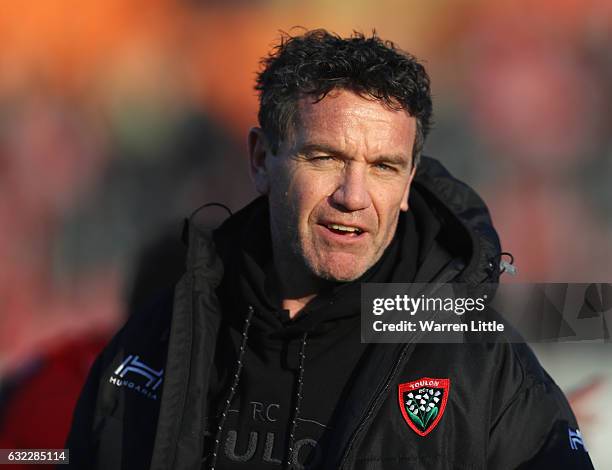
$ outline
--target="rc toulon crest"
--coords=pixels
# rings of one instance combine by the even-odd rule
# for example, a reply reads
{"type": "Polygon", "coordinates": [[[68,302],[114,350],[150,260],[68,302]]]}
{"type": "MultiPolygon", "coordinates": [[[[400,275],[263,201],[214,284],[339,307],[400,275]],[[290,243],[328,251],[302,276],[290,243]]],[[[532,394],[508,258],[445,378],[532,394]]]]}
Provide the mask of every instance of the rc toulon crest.
{"type": "Polygon", "coordinates": [[[425,436],[429,433],[436,427],[443,415],[446,407],[450,388],[450,379],[429,378],[425,377],[415,381],[399,384],[398,391],[399,405],[403,416],[408,425],[420,436],[425,436]]]}

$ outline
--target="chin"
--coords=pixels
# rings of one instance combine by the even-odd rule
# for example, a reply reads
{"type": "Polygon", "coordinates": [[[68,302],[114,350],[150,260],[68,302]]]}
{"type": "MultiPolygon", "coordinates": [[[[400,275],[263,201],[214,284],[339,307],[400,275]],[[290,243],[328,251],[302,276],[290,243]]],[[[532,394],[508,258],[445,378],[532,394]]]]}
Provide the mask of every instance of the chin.
{"type": "Polygon", "coordinates": [[[314,274],[318,277],[325,280],[339,282],[350,282],[355,280],[362,276],[367,271],[368,267],[361,261],[356,260],[354,255],[333,255],[324,260],[320,260],[316,263],[311,264],[311,268],[314,274]]]}

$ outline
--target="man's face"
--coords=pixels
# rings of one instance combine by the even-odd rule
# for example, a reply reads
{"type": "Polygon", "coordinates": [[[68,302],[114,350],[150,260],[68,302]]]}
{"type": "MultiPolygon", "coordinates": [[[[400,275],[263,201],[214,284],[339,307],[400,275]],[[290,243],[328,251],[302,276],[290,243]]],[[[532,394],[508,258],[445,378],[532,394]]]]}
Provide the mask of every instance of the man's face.
{"type": "Polygon", "coordinates": [[[271,219],[271,231],[274,253],[296,270],[307,268],[309,273],[326,280],[349,281],[356,279],[377,262],[394,236],[400,210],[408,210],[408,194],[414,173],[411,158],[417,123],[405,110],[394,111],[377,101],[367,99],[349,91],[341,90],[330,94],[317,103],[309,96],[298,101],[298,120],[291,137],[280,143],[276,156],[267,151],[258,163],[252,158],[252,166],[258,191],[268,195],[271,219]]]}

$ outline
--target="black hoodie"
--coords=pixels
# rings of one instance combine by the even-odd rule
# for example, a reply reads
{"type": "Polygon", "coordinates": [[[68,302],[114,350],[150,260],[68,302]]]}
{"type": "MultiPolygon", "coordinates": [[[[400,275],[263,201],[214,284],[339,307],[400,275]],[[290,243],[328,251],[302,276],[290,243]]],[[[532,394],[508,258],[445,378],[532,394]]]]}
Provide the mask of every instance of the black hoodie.
{"type": "Polygon", "coordinates": [[[216,468],[246,468],[275,468],[281,463],[293,459],[302,464],[316,465],[323,457],[324,450],[318,442],[324,431],[333,429],[332,415],[366,347],[360,340],[360,284],[366,282],[412,282],[417,271],[418,239],[414,218],[411,212],[402,214],[395,236],[379,261],[355,282],[332,284],[311,301],[292,321],[287,311],[281,308],[273,268],[267,199],[259,198],[231,218],[216,231],[214,238],[225,267],[225,275],[218,294],[225,313],[220,335],[228,341],[218,341],[211,377],[207,419],[209,431],[205,454],[209,456],[214,452],[216,438],[230,443],[220,450],[216,468]],[[226,394],[239,359],[243,365],[239,383],[229,405],[226,394]],[[252,310],[252,314],[244,353],[240,354],[245,320],[252,310]],[[263,452],[257,452],[259,440],[267,442],[263,452]],[[223,413],[228,414],[222,429],[218,430],[223,413]]]}
{"type": "MultiPolygon", "coordinates": [[[[323,469],[399,470],[405,468],[434,469],[593,468],[566,399],[526,345],[500,341],[493,344],[360,344],[350,316],[351,284],[337,286],[310,306],[302,319],[289,326],[270,296],[266,295],[266,262],[257,262],[258,251],[253,252],[253,271],[243,269],[249,247],[231,235],[241,235],[239,218],[258,210],[258,204],[231,219],[213,238],[190,228],[187,271],[171,296],[156,309],[133,316],[95,362],[76,409],[68,444],[72,468],[97,469],[200,469],[233,465],[237,468],[283,468],[279,460],[287,459],[292,468],[303,468],[308,461],[323,469]],[[407,424],[398,401],[406,384],[426,384],[432,378],[447,385],[444,411],[433,430],[423,437],[407,424]],[[346,310],[325,303],[337,299],[348,304],[346,310]],[[334,366],[346,361],[346,370],[333,377],[334,366]],[[243,283],[239,291],[227,282],[243,283]],[[281,375],[267,375],[267,367],[281,375]],[[238,251],[242,260],[231,259],[238,251]],[[319,381],[316,370],[326,378],[319,381]],[[326,340],[329,333],[336,341],[326,340]]],[[[498,280],[500,245],[486,208],[474,191],[451,176],[438,162],[424,157],[413,183],[410,204],[418,237],[406,239],[417,246],[416,265],[402,281],[464,282],[476,288],[498,280]]],[[[403,236],[398,236],[370,275],[393,276],[415,260],[413,248],[405,249],[403,236]]],[[[256,241],[254,248],[266,246],[256,241]]]]}

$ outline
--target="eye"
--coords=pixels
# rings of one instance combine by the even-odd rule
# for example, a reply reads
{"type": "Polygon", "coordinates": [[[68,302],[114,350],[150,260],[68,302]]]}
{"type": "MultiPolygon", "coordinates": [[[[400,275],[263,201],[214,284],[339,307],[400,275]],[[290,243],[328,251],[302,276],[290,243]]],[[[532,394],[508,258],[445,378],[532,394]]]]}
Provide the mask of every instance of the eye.
{"type": "Polygon", "coordinates": [[[321,155],[323,156],[316,156],[311,158],[311,160],[316,161],[321,161],[321,162],[325,161],[329,161],[334,159],[334,157],[326,155],[321,155]]]}
{"type": "Polygon", "coordinates": [[[338,160],[334,156],[326,155],[316,155],[318,156],[313,156],[309,158],[309,160],[313,165],[324,166],[328,166],[333,164],[337,162],[338,160]]]}
{"type": "Polygon", "coordinates": [[[395,168],[392,166],[385,163],[377,163],[373,166],[377,169],[382,171],[387,172],[395,171],[395,168]]]}

